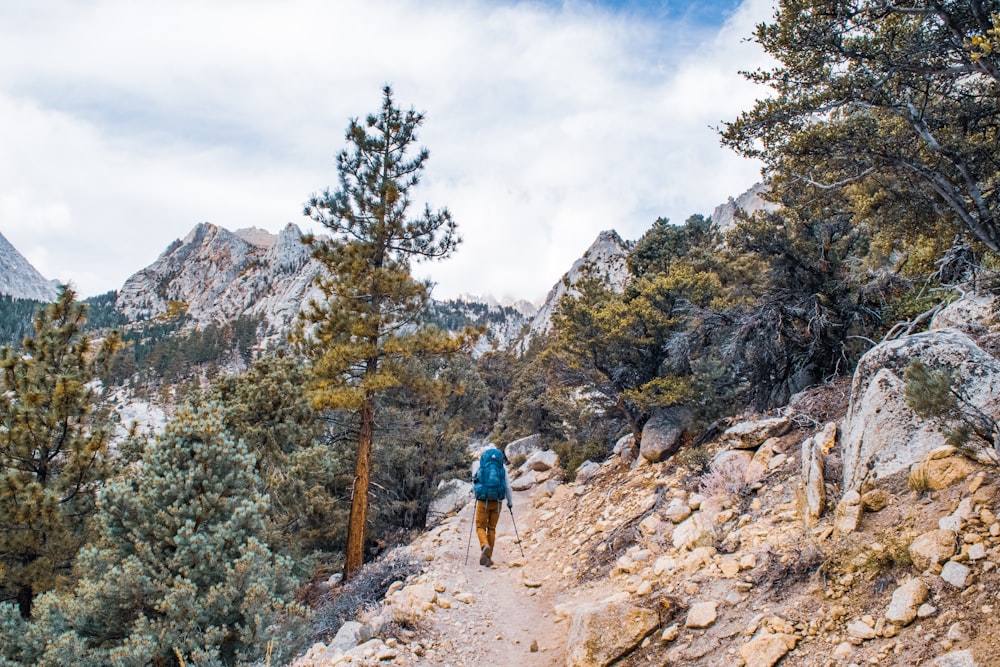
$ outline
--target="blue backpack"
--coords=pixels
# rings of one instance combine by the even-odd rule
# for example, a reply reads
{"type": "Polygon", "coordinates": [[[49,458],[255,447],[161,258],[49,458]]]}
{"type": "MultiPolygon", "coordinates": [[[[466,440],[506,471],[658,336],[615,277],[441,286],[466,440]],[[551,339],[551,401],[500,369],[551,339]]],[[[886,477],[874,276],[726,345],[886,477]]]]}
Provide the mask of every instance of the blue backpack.
{"type": "Polygon", "coordinates": [[[475,499],[480,500],[500,500],[506,498],[505,472],[503,466],[503,454],[497,449],[491,447],[481,454],[479,469],[474,482],[475,499]]]}

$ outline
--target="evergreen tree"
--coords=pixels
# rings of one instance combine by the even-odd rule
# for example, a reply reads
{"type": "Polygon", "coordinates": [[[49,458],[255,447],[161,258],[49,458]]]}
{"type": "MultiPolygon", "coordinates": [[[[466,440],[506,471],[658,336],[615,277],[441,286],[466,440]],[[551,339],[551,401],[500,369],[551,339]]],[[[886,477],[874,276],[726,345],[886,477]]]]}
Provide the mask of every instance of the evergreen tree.
{"type": "Polygon", "coordinates": [[[97,542],[82,551],[76,565],[80,580],[72,595],[49,594],[39,599],[37,617],[22,653],[36,665],[53,666],[72,664],[88,667],[196,664],[200,666],[246,664],[263,656],[277,619],[301,611],[291,600],[294,582],[290,577],[291,562],[273,555],[263,540],[267,498],[260,493],[254,458],[243,442],[236,442],[226,433],[217,404],[181,410],[144,454],[141,465],[130,475],[108,484],[100,493],[97,542]]]}
{"type": "Polygon", "coordinates": [[[86,319],[86,308],[76,302],[73,289],[63,286],[56,301],[39,312],[34,321],[34,336],[23,340],[23,354],[4,347],[0,352],[0,598],[16,600],[22,617],[30,618],[35,595],[50,589],[68,577],[71,563],[84,542],[87,522],[94,510],[94,492],[110,471],[106,455],[109,433],[107,422],[97,408],[98,390],[90,383],[120,342],[114,335],[105,339],[96,353],[89,339],[81,333],[86,319]]]}
{"type": "Polygon", "coordinates": [[[415,280],[411,274],[411,262],[448,256],[460,242],[449,211],[432,212],[428,206],[418,218],[409,218],[410,192],[417,184],[429,154],[425,148],[410,156],[423,115],[412,110],[404,112],[394,106],[391,88],[384,87],[382,109],[362,122],[351,120],[345,137],[349,146],[336,157],[340,188],[311,198],[304,212],[332,232],[331,239],[306,238],[313,246],[314,255],[329,271],[318,281],[327,301],[312,304],[305,318],[315,326],[311,330],[316,376],[312,399],[317,407],[348,410],[357,414],[357,456],[344,575],[349,577],[363,562],[377,397],[388,389],[405,384],[406,372],[401,361],[410,356],[449,353],[459,350],[465,341],[418,327],[429,300],[429,283],[415,280]]]}
{"type": "Polygon", "coordinates": [[[255,461],[254,466],[260,477],[263,492],[270,496],[269,533],[274,535],[273,544],[281,543],[281,550],[299,561],[307,552],[342,547],[347,525],[347,511],[343,499],[350,487],[351,472],[349,463],[334,438],[326,437],[322,422],[302,389],[308,380],[308,371],[301,361],[283,353],[261,358],[244,373],[224,376],[215,380],[205,394],[205,400],[219,403],[226,430],[246,444],[255,461]]]}
{"type": "Polygon", "coordinates": [[[880,0],[780,0],[773,21],[757,26],[755,39],[779,63],[773,69],[751,73],[748,77],[771,88],[772,94],[728,125],[722,140],[744,155],[762,159],[771,174],[781,174],[814,186],[816,194],[867,184],[903,195],[882,200],[905,216],[907,210],[926,209],[972,235],[994,252],[1000,252],[1000,191],[996,186],[998,163],[997,134],[1000,117],[1000,49],[994,48],[1000,29],[1000,3],[995,0],[916,0],[905,3],[887,3],[880,0]]]}

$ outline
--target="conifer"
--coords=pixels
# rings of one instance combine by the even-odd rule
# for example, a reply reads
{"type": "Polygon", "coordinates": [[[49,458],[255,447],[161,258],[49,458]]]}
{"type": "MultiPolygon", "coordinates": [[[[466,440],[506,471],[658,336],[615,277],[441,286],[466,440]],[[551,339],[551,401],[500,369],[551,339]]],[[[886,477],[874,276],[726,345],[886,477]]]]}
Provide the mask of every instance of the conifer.
{"type": "Polygon", "coordinates": [[[87,520],[93,512],[95,487],[109,474],[107,448],[110,431],[97,408],[98,390],[93,382],[102,363],[107,360],[119,344],[117,336],[106,337],[97,352],[82,331],[86,318],[86,307],[76,302],[75,292],[67,286],[61,288],[57,301],[40,310],[34,321],[34,335],[24,340],[21,352],[6,347],[0,350],[0,599],[16,600],[21,616],[30,618],[35,595],[52,588],[67,577],[75,555],[84,543],[87,520]]]}
{"type": "Polygon", "coordinates": [[[410,192],[417,184],[429,152],[422,148],[411,154],[424,115],[412,110],[402,111],[394,105],[391,88],[386,86],[380,111],[363,121],[351,120],[345,137],[349,146],[336,157],[340,188],[311,197],[304,213],[327,228],[333,237],[326,239],[307,237],[315,256],[329,271],[319,282],[326,302],[313,302],[306,318],[311,325],[316,376],[312,397],[317,408],[346,410],[356,415],[356,465],[344,571],[347,578],[363,564],[376,410],[379,395],[408,382],[403,362],[407,357],[453,353],[462,348],[466,340],[418,326],[429,302],[430,283],[412,277],[411,262],[448,257],[460,241],[455,224],[446,208],[433,213],[427,206],[419,217],[409,218],[410,192]]]}
{"type": "Polygon", "coordinates": [[[260,480],[254,469],[254,456],[225,432],[217,404],[182,410],[166,427],[165,432],[145,449],[143,460],[134,474],[109,483],[100,493],[97,542],[82,551],[76,566],[81,579],[71,595],[48,594],[40,599],[25,655],[41,665],[177,665],[180,661],[200,665],[245,664],[262,656],[279,617],[301,610],[290,600],[295,582],[290,578],[291,562],[274,555],[262,540],[267,498],[258,492],[260,480]]]}

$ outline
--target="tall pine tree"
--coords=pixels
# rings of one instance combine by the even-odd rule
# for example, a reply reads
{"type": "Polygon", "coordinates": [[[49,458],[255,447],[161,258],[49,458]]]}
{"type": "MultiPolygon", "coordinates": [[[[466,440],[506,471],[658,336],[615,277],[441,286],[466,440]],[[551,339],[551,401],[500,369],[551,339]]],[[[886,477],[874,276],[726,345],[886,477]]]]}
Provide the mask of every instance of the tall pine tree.
{"type": "Polygon", "coordinates": [[[332,239],[306,238],[313,246],[314,255],[329,271],[319,284],[326,298],[325,303],[312,303],[306,318],[312,325],[316,378],[312,396],[316,407],[351,411],[357,417],[357,456],[344,571],[347,578],[363,564],[373,439],[378,395],[408,382],[404,359],[414,355],[440,354],[458,350],[464,341],[418,325],[429,301],[430,283],[413,279],[411,262],[448,257],[459,243],[456,226],[447,208],[433,213],[427,205],[417,218],[408,217],[411,190],[417,185],[429,153],[424,147],[412,152],[424,115],[412,110],[402,111],[394,105],[391,88],[386,86],[380,111],[363,121],[351,120],[345,136],[348,146],[337,157],[339,189],[311,197],[304,213],[331,231],[332,239]]]}
{"type": "Polygon", "coordinates": [[[8,348],[0,349],[0,599],[16,600],[22,617],[30,618],[35,595],[52,588],[69,573],[70,565],[83,543],[86,523],[93,512],[95,489],[108,473],[106,451],[110,432],[97,411],[97,391],[90,383],[97,377],[99,366],[110,357],[120,342],[116,336],[106,337],[96,354],[89,339],[81,333],[86,319],[86,307],[76,302],[74,290],[63,286],[57,300],[40,311],[34,321],[34,336],[25,339],[20,353],[8,348]]]}

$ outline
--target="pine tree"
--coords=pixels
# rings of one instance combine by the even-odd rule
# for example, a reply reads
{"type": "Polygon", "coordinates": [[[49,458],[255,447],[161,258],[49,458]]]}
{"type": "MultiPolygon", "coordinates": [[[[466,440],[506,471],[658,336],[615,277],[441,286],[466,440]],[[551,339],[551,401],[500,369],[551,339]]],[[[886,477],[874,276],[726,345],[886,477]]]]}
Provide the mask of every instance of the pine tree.
{"type": "Polygon", "coordinates": [[[352,119],[346,134],[348,147],[337,156],[340,189],[311,197],[304,212],[332,232],[332,239],[306,238],[313,246],[314,255],[329,271],[319,282],[327,301],[312,304],[306,320],[315,325],[311,330],[316,377],[312,400],[317,407],[349,410],[357,415],[357,456],[344,572],[349,577],[363,562],[376,409],[378,394],[407,382],[402,360],[410,356],[456,352],[465,342],[418,326],[429,300],[430,284],[411,277],[411,262],[448,257],[460,241],[453,218],[445,208],[433,213],[428,206],[418,218],[408,218],[411,190],[416,186],[429,154],[425,148],[410,156],[423,115],[412,110],[404,112],[394,106],[391,88],[384,87],[382,109],[362,123],[352,119]]]}
{"type": "Polygon", "coordinates": [[[23,340],[23,353],[7,348],[0,349],[0,598],[16,600],[22,617],[30,618],[35,595],[50,589],[68,576],[71,562],[83,544],[86,524],[93,512],[95,487],[108,475],[107,446],[110,432],[97,407],[98,391],[91,383],[120,342],[115,336],[106,337],[96,354],[90,340],[81,333],[86,319],[86,308],[76,302],[74,290],[63,286],[57,300],[40,311],[34,321],[34,336],[23,340]]]}
{"type": "Polygon", "coordinates": [[[182,661],[201,666],[245,664],[262,656],[279,617],[302,611],[290,600],[295,582],[290,577],[291,562],[274,555],[262,540],[267,500],[258,490],[261,481],[254,471],[254,456],[225,432],[218,404],[183,409],[167,426],[164,433],[145,450],[142,463],[134,473],[109,484],[100,492],[97,541],[82,551],[76,566],[81,579],[71,595],[48,594],[40,599],[25,655],[39,665],[123,666],[176,665],[182,661]]]}

